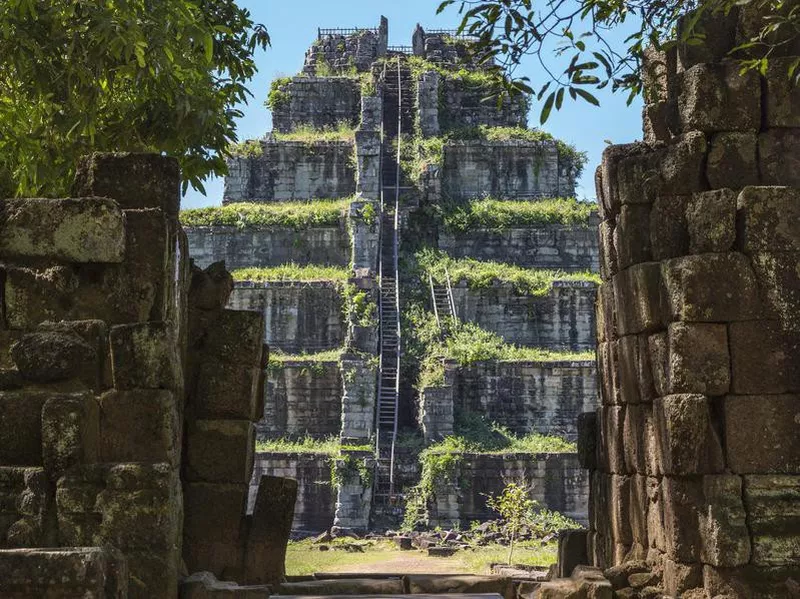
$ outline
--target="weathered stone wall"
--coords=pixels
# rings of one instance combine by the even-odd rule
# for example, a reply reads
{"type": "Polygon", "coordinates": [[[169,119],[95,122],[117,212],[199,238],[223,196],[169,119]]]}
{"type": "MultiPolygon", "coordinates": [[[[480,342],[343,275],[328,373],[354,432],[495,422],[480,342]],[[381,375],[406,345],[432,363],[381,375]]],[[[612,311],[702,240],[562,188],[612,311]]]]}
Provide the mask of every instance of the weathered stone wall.
{"type": "Polygon", "coordinates": [[[267,376],[264,417],[257,425],[258,438],[302,437],[307,435],[319,438],[325,438],[340,434],[342,414],[342,381],[338,361],[315,361],[298,359],[282,361],[268,369],[267,376]]]}
{"type": "Polygon", "coordinates": [[[346,72],[353,68],[360,72],[367,72],[377,59],[386,55],[388,43],[388,20],[382,16],[380,25],[376,30],[366,29],[343,33],[326,33],[312,45],[306,53],[303,73],[309,75],[317,74],[320,63],[324,64],[326,70],[332,70],[336,72],[346,72]]]}
{"type": "Polygon", "coordinates": [[[316,532],[327,530],[333,525],[336,495],[331,485],[333,461],[330,455],[324,454],[300,453],[275,453],[257,452],[255,458],[255,463],[250,491],[248,510],[252,511],[257,491],[257,483],[262,475],[285,477],[297,480],[298,490],[294,513],[293,530],[316,532]]]}
{"type": "Polygon", "coordinates": [[[471,289],[465,281],[454,283],[452,287],[457,316],[463,321],[474,322],[483,328],[499,334],[506,342],[520,345],[575,350],[593,349],[595,345],[595,310],[596,284],[592,282],[572,281],[555,281],[548,295],[537,296],[520,293],[511,283],[497,283],[491,287],[471,289]]]}
{"type": "Polygon", "coordinates": [[[343,312],[343,302],[341,286],[330,282],[242,282],[235,284],[229,303],[230,307],[237,310],[248,310],[261,312],[264,316],[265,326],[265,341],[272,349],[287,353],[311,353],[341,347],[344,343],[347,330],[343,312]]]}
{"type": "Polygon", "coordinates": [[[464,454],[454,474],[455,485],[437,485],[432,505],[432,519],[444,526],[450,526],[454,523],[466,525],[473,521],[484,521],[497,518],[497,514],[486,506],[486,496],[499,494],[509,482],[522,482],[530,487],[532,499],[538,502],[540,507],[560,512],[580,522],[586,522],[588,517],[589,475],[581,466],[575,454],[508,454],[502,455],[464,454]]]}
{"type": "MultiPolygon", "coordinates": [[[[161,157],[96,155],[82,162],[75,188],[79,199],[33,199],[3,200],[0,251],[3,268],[3,315],[0,324],[0,382],[0,490],[0,549],[113,545],[124,554],[120,582],[132,597],[175,597],[181,556],[182,511],[180,430],[184,381],[181,357],[185,350],[187,262],[185,240],[176,219],[179,205],[178,163],[161,157]]],[[[72,583],[86,591],[116,567],[89,551],[82,555],[70,550],[47,557],[40,553],[5,555],[0,559],[24,559],[18,574],[29,572],[35,583],[34,565],[49,560],[64,566],[64,573],[51,572],[66,589],[72,583]],[[79,560],[87,566],[83,573],[67,570],[79,560]]]]}
{"type": "Polygon", "coordinates": [[[293,131],[299,127],[308,126],[318,129],[334,127],[342,123],[355,127],[359,124],[361,113],[361,82],[359,78],[345,77],[294,77],[291,81],[283,86],[282,90],[286,97],[286,101],[272,108],[273,129],[278,132],[285,133],[293,131]]]}
{"type": "Polygon", "coordinates": [[[456,233],[441,229],[438,234],[438,248],[455,257],[469,257],[481,260],[491,260],[509,263],[528,268],[549,268],[569,271],[584,270],[598,271],[599,267],[599,247],[598,238],[594,228],[578,225],[548,225],[544,226],[511,228],[502,230],[474,228],[468,231],[456,233]]]}
{"type": "Polygon", "coordinates": [[[519,434],[534,432],[545,434],[555,434],[574,440],[577,435],[576,422],[578,414],[591,410],[597,405],[596,388],[596,367],[594,362],[510,362],[489,361],[463,367],[447,364],[446,371],[452,369],[453,389],[455,401],[455,409],[484,415],[488,421],[496,422],[519,434]]]}
{"type": "Polygon", "coordinates": [[[580,413],[594,410],[597,405],[595,362],[519,362],[493,361],[477,362],[469,366],[459,366],[455,361],[445,361],[445,384],[441,387],[424,389],[421,394],[419,419],[427,441],[431,441],[452,433],[456,412],[467,412],[482,415],[487,420],[508,427],[513,433],[522,434],[533,432],[557,435],[573,440],[577,438],[577,418],[580,413]]]}
{"type": "Polygon", "coordinates": [[[279,141],[268,139],[259,142],[263,153],[259,156],[239,156],[227,160],[229,173],[226,177],[223,195],[223,204],[239,202],[272,202],[292,200],[307,200],[321,198],[332,199],[353,196],[356,188],[356,176],[354,164],[354,146],[352,142],[342,141],[279,141]]]}
{"type": "Polygon", "coordinates": [[[575,195],[575,181],[578,167],[569,159],[560,155],[555,141],[530,142],[522,141],[450,141],[445,145],[441,175],[442,195],[453,200],[466,200],[487,196],[502,198],[531,197],[571,197],[575,195]]]}
{"type": "Polygon", "coordinates": [[[439,110],[438,119],[442,132],[467,127],[476,127],[482,125],[493,127],[516,127],[527,128],[527,116],[530,108],[528,97],[522,94],[513,98],[505,96],[499,108],[495,98],[487,100],[491,92],[485,87],[477,87],[459,78],[443,77],[440,83],[439,110]]]}
{"type": "Polygon", "coordinates": [[[723,58],[736,41],[736,28],[746,27],[752,15],[733,13],[714,23],[707,46],[689,46],[667,56],[650,56],[660,64],[650,83],[645,119],[648,143],[608,147],[598,174],[598,195],[602,210],[602,284],[598,304],[602,406],[586,428],[596,432],[596,454],[588,437],[584,450],[592,475],[590,553],[599,566],[646,559],[667,595],[716,597],[790,597],[797,591],[787,579],[800,580],[800,502],[800,378],[797,373],[800,206],[800,92],[785,80],[789,58],[770,57],[772,68],[764,78],[753,72],[740,76],[738,64],[723,58]]]}
{"type": "Polygon", "coordinates": [[[239,228],[232,226],[196,227],[186,228],[191,256],[199,266],[204,267],[222,260],[230,270],[251,267],[264,267],[277,266],[288,263],[305,264],[324,264],[338,266],[348,266],[352,255],[351,242],[346,220],[342,219],[339,227],[310,227],[301,229],[285,228],[239,228]]]}

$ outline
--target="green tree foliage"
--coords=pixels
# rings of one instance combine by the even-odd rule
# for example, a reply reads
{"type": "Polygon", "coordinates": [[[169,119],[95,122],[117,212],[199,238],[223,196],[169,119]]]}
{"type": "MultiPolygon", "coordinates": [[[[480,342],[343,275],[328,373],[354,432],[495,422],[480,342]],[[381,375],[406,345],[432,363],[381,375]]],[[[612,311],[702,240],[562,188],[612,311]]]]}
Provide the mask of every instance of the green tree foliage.
{"type": "Polygon", "coordinates": [[[240,9],[234,0],[3,0],[0,4],[0,194],[60,196],[68,190],[77,157],[88,152],[112,150],[162,152],[180,159],[185,184],[202,190],[202,181],[211,174],[224,174],[227,144],[236,141],[235,120],[242,113],[233,106],[250,96],[245,84],[256,71],[254,52],[270,43],[265,27],[253,23],[247,10],[240,9]]]}
{"type": "MultiPolygon", "coordinates": [[[[740,32],[739,44],[731,53],[731,57],[739,59],[744,69],[756,69],[765,73],[769,57],[790,54],[800,35],[800,2],[793,0],[444,0],[439,6],[439,13],[456,4],[462,17],[458,32],[476,36],[475,54],[485,64],[496,62],[494,70],[499,74],[507,70],[512,73],[526,55],[536,56],[545,74],[543,83],[538,83],[535,90],[528,78],[497,78],[497,82],[512,91],[534,93],[542,103],[540,119],[544,124],[553,109],[561,109],[566,96],[598,105],[598,100],[591,91],[606,88],[627,93],[629,103],[643,90],[641,72],[642,58],[647,47],[668,48],[678,43],[697,45],[704,43],[710,19],[740,11],[747,16],[748,29],[740,32]],[[633,31],[621,44],[614,30],[633,31]]],[[[788,75],[797,84],[800,80],[800,58],[790,65],[788,75]]]]}

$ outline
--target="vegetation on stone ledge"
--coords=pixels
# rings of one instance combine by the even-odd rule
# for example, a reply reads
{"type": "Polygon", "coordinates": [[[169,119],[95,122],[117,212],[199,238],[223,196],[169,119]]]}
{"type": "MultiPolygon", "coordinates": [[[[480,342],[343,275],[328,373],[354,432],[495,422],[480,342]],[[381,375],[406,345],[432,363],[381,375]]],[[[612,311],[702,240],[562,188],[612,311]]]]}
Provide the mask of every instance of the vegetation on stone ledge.
{"type": "Polygon", "coordinates": [[[271,111],[280,110],[286,108],[290,101],[290,94],[287,89],[292,80],[292,77],[279,77],[272,81],[267,99],[265,104],[271,111]]]}
{"type": "MultiPolygon", "coordinates": [[[[428,508],[430,500],[435,496],[437,489],[446,484],[459,484],[458,471],[465,454],[493,454],[498,455],[514,453],[571,453],[577,450],[575,445],[558,437],[541,435],[535,433],[519,437],[510,432],[505,428],[486,421],[480,415],[468,413],[456,413],[455,434],[423,450],[419,457],[422,465],[420,480],[407,494],[403,528],[409,530],[421,525],[426,527],[429,521],[428,508]]],[[[531,510],[527,517],[531,522],[537,521],[542,528],[552,528],[556,529],[573,527],[572,523],[559,514],[545,510],[531,510]]]]}
{"type": "Polygon", "coordinates": [[[475,324],[450,321],[443,323],[449,333],[442,339],[434,315],[420,306],[412,306],[404,312],[404,327],[407,332],[407,351],[419,361],[420,368],[417,384],[419,390],[444,384],[444,360],[454,360],[461,366],[469,366],[480,361],[531,362],[580,361],[595,360],[595,353],[590,351],[578,352],[562,351],[533,347],[523,347],[507,343],[497,334],[482,328],[475,324]]]}
{"type": "Polygon", "coordinates": [[[574,198],[549,198],[534,200],[503,200],[492,198],[475,199],[468,203],[454,203],[443,207],[441,212],[444,225],[450,232],[459,233],[481,228],[503,230],[514,227],[540,226],[549,224],[572,225],[587,225],[594,208],[591,203],[579,201],[574,198]]]}
{"type": "MultiPolygon", "coordinates": [[[[436,284],[445,284],[447,272],[454,286],[464,280],[471,289],[491,288],[496,282],[512,284],[518,294],[533,296],[544,296],[550,293],[555,281],[583,281],[601,284],[599,274],[587,271],[576,272],[542,269],[529,269],[510,264],[490,261],[481,261],[469,258],[456,259],[442,252],[426,248],[416,254],[419,265],[427,275],[429,272],[436,284]]],[[[427,277],[423,284],[427,284],[427,277]]]]}
{"type": "Polygon", "coordinates": [[[342,267],[313,264],[301,265],[293,263],[288,263],[279,266],[271,267],[254,267],[235,270],[231,273],[235,281],[270,282],[310,282],[327,281],[339,283],[346,282],[351,275],[351,270],[342,267]]]}
{"type": "Polygon", "coordinates": [[[234,226],[242,228],[249,227],[277,227],[299,229],[326,226],[337,226],[345,216],[353,198],[332,200],[319,200],[272,203],[235,203],[222,206],[183,210],[180,215],[180,221],[185,226],[234,226]]]}
{"type": "Polygon", "coordinates": [[[339,437],[333,436],[327,438],[321,439],[306,436],[299,439],[282,438],[273,440],[259,441],[256,444],[256,452],[293,453],[322,454],[336,456],[341,455],[342,451],[370,451],[373,449],[371,445],[361,445],[357,446],[343,445],[339,437]]]}
{"type": "Polygon", "coordinates": [[[354,142],[355,138],[355,129],[351,124],[344,122],[339,122],[336,126],[317,128],[310,125],[305,125],[297,127],[291,132],[286,133],[276,132],[272,134],[275,140],[280,141],[291,141],[311,143],[316,142],[334,142],[338,141],[349,142],[354,142]]]}
{"type": "Polygon", "coordinates": [[[244,158],[257,157],[261,157],[263,154],[263,147],[260,140],[253,139],[229,145],[227,149],[228,153],[233,157],[240,157],[244,158]]]}

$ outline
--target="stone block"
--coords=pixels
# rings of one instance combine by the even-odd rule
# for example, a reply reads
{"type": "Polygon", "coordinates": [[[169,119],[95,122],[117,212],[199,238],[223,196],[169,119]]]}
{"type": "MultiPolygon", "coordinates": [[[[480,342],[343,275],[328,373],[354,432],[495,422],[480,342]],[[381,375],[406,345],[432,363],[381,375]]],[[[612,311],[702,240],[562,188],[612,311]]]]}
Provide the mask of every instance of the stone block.
{"type": "Polygon", "coordinates": [[[600,253],[600,268],[601,276],[604,281],[610,280],[619,270],[619,266],[615,244],[615,232],[616,226],[615,222],[606,220],[599,225],[600,253]]]}
{"type": "Polygon", "coordinates": [[[678,562],[690,563],[699,561],[701,543],[698,519],[698,510],[703,504],[702,483],[696,478],[682,478],[664,477],[661,483],[665,545],[668,558],[678,562]]]}
{"type": "Polygon", "coordinates": [[[0,204],[3,217],[0,229],[0,258],[20,260],[45,259],[55,261],[86,263],[121,263],[125,253],[125,220],[121,209],[113,200],[97,197],[88,197],[80,199],[4,199],[0,204]]]}
{"type": "Polygon", "coordinates": [[[732,567],[745,565],[750,561],[751,545],[746,519],[745,509],[742,500],[742,478],[731,475],[703,476],[703,490],[704,504],[698,506],[699,526],[701,541],[700,557],[702,562],[721,567],[732,567]]]}
{"type": "Polygon", "coordinates": [[[766,82],[767,86],[765,98],[766,127],[771,128],[776,127],[781,128],[800,127],[800,88],[792,84],[791,79],[788,75],[790,67],[795,63],[797,57],[771,57],[767,65],[766,82]]]}
{"type": "Polygon", "coordinates": [[[660,479],[653,477],[646,478],[646,487],[648,500],[647,509],[647,535],[649,544],[652,549],[663,554],[666,550],[665,532],[663,514],[663,498],[660,479]]]}
{"type": "Polygon", "coordinates": [[[195,420],[189,422],[187,434],[187,452],[185,466],[185,476],[187,480],[199,482],[241,483],[249,483],[252,475],[255,438],[255,428],[250,420],[195,420]]]}
{"type": "Polygon", "coordinates": [[[617,164],[617,191],[621,206],[629,205],[650,204],[653,199],[653,185],[658,179],[658,154],[646,147],[637,144],[635,152],[621,158],[617,164]]]}
{"type": "Polygon", "coordinates": [[[761,100],[760,81],[758,75],[752,71],[740,75],[740,65],[732,60],[715,64],[698,64],[678,74],[678,108],[681,125],[684,131],[701,131],[706,132],[729,131],[756,131],[760,130],[761,114],[761,100]]]}
{"type": "Polygon", "coordinates": [[[189,571],[209,571],[220,577],[225,577],[224,572],[241,576],[243,566],[245,541],[244,532],[244,518],[249,484],[187,483],[184,489],[185,516],[183,534],[183,557],[189,571]]]}
{"type": "Polygon", "coordinates": [[[624,269],[632,265],[649,261],[651,257],[650,236],[650,204],[623,204],[616,221],[616,226],[613,234],[614,246],[619,268],[624,269]]]}
{"type": "Polygon", "coordinates": [[[759,134],[759,165],[762,185],[783,185],[795,187],[800,187],[800,128],[784,129],[775,128],[764,131],[759,134]]]}
{"type": "Polygon", "coordinates": [[[269,599],[272,589],[267,585],[253,585],[241,586],[233,582],[219,581],[211,572],[197,572],[180,581],[180,599],[229,599],[233,597],[241,599],[269,599]]]}
{"type": "Polygon", "coordinates": [[[797,264],[800,259],[800,252],[760,252],[752,255],[752,263],[756,279],[763,295],[765,307],[760,317],[769,319],[777,318],[783,330],[790,333],[800,333],[800,273],[797,268],[797,264]]]}
{"type": "Polygon", "coordinates": [[[494,594],[499,595],[505,599],[512,599],[514,595],[514,587],[510,578],[493,576],[463,575],[417,575],[406,576],[405,581],[409,594],[431,595],[455,593],[468,594],[494,594]]]}
{"type": "Polygon", "coordinates": [[[558,541],[558,560],[557,558],[558,577],[562,578],[569,576],[576,567],[588,564],[589,560],[587,552],[588,544],[588,531],[582,530],[575,531],[563,531],[559,534],[558,541]]]}
{"type": "Polygon", "coordinates": [[[744,502],[747,510],[748,522],[752,536],[752,563],[757,566],[773,567],[784,566],[800,567],[800,476],[776,475],[752,475],[744,477],[744,502]]]}
{"type": "Polygon", "coordinates": [[[68,469],[78,464],[92,463],[96,461],[98,448],[99,412],[98,403],[94,396],[87,394],[70,395],[53,397],[47,400],[42,409],[42,450],[45,469],[52,480],[56,480],[68,469]]]}
{"type": "Polygon", "coordinates": [[[0,437],[3,441],[0,445],[0,464],[12,466],[39,466],[43,465],[42,448],[42,408],[47,401],[56,395],[49,393],[23,391],[0,393],[0,412],[4,416],[0,420],[0,437]]]}
{"type": "Polygon", "coordinates": [[[597,287],[596,306],[596,322],[598,343],[614,341],[617,337],[617,317],[614,296],[613,284],[606,282],[597,287]]]}
{"type": "Polygon", "coordinates": [[[110,334],[110,341],[114,388],[119,389],[169,389],[177,392],[181,389],[182,377],[178,352],[178,343],[175,338],[174,325],[170,322],[150,322],[112,327],[110,334]]]}
{"type": "Polygon", "coordinates": [[[190,307],[202,310],[217,311],[225,308],[234,286],[233,278],[226,268],[224,260],[212,264],[203,270],[193,265],[192,269],[188,303],[190,307]]]}
{"type": "Polygon", "coordinates": [[[621,202],[618,173],[624,160],[650,151],[649,147],[642,143],[612,145],[605,149],[602,156],[600,181],[602,182],[602,211],[605,219],[612,219],[618,214],[621,202]]]}
{"type": "Polygon", "coordinates": [[[86,547],[86,548],[52,549],[19,549],[0,552],[0,596],[15,599],[30,597],[64,598],[71,597],[93,597],[109,599],[124,599],[129,596],[127,561],[122,553],[111,547],[86,547]]]}
{"type": "Polygon", "coordinates": [[[777,321],[756,320],[729,324],[729,337],[732,373],[731,393],[744,395],[777,394],[800,391],[800,369],[792,358],[800,349],[800,337],[795,333],[783,330],[777,321]]]}
{"type": "Polygon", "coordinates": [[[725,253],[733,249],[736,238],[736,228],[737,198],[736,193],[729,189],[721,189],[695,194],[691,197],[686,208],[686,218],[689,234],[689,252],[696,254],[711,252],[725,253]]]}
{"type": "Polygon", "coordinates": [[[87,386],[94,389],[99,388],[102,364],[97,345],[92,345],[75,333],[64,331],[42,331],[25,334],[11,347],[11,356],[21,375],[25,380],[35,383],[53,383],[73,379],[77,379],[87,386]]]}
{"type": "Polygon", "coordinates": [[[646,553],[649,544],[647,519],[648,515],[648,480],[646,476],[642,475],[635,475],[631,477],[630,488],[631,497],[629,505],[630,508],[629,517],[633,542],[633,546],[646,553]]]}
{"type": "Polygon", "coordinates": [[[689,239],[685,212],[690,196],[686,195],[659,195],[655,198],[650,215],[650,245],[653,259],[657,261],[680,256],[686,254],[689,246],[689,239]]]}
{"type": "Polygon", "coordinates": [[[205,342],[204,351],[209,355],[213,355],[220,361],[231,364],[239,364],[252,368],[256,368],[260,366],[265,327],[263,313],[252,311],[223,310],[213,329],[208,332],[205,342]]]}
{"type": "Polygon", "coordinates": [[[578,438],[577,442],[578,448],[578,458],[582,468],[589,470],[593,470],[597,468],[596,458],[597,454],[598,430],[598,421],[597,412],[586,412],[579,415],[577,420],[578,438]]]}
{"type": "Polygon", "coordinates": [[[695,393],[711,396],[723,395],[729,391],[731,378],[727,328],[724,324],[696,323],[677,322],[670,325],[668,329],[669,361],[668,389],[670,394],[695,393]]]}
{"type": "Polygon", "coordinates": [[[690,590],[703,587],[703,568],[701,564],[693,563],[682,563],[674,561],[670,559],[665,559],[663,577],[664,590],[668,595],[675,596],[680,596],[690,590]]]}
{"type": "Polygon", "coordinates": [[[630,506],[632,477],[628,476],[612,475],[610,478],[609,493],[610,503],[610,511],[607,515],[613,540],[618,544],[630,546],[633,541],[631,522],[631,504],[630,506]]]}
{"type": "Polygon", "coordinates": [[[623,433],[623,441],[622,446],[625,462],[625,471],[631,473],[646,473],[645,452],[645,420],[643,406],[639,405],[627,405],[624,410],[623,433]]]}
{"type": "Polygon", "coordinates": [[[219,361],[216,353],[205,353],[199,368],[196,390],[186,405],[197,417],[207,419],[239,419],[254,420],[259,406],[264,400],[258,395],[262,380],[260,369],[241,364],[233,364],[219,361]]]}
{"type": "Polygon", "coordinates": [[[598,444],[599,454],[598,464],[604,465],[608,472],[622,474],[627,473],[624,448],[624,430],[625,412],[623,407],[617,406],[602,406],[598,409],[599,427],[598,431],[600,436],[598,444]]]}
{"type": "Polygon", "coordinates": [[[724,414],[726,451],[729,469],[737,473],[769,473],[800,474],[800,395],[757,395],[755,396],[727,396],[724,401],[724,414]]]}
{"type": "Polygon", "coordinates": [[[267,476],[262,476],[259,481],[258,489],[252,516],[248,517],[247,543],[245,553],[245,569],[244,580],[249,584],[277,584],[285,580],[285,571],[286,551],[291,531],[298,491],[297,480],[267,476]]]}
{"type": "Polygon", "coordinates": [[[39,468],[28,468],[0,467],[0,548],[16,548],[50,546],[55,544],[55,530],[52,517],[51,487],[43,469],[39,468]]]}
{"type": "Polygon", "coordinates": [[[668,337],[666,333],[658,333],[647,337],[652,376],[656,396],[664,396],[669,394],[669,348],[668,337]]]}
{"type": "Polygon", "coordinates": [[[787,187],[768,187],[748,187],[742,190],[738,197],[738,206],[740,218],[742,251],[748,254],[763,252],[800,252],[800,190],[787,187]]]}
{"type": "Polygon", "coordinates": [[[663,318],[663,303],[661,283],[661,272],[659,263],[651,262],[634,265],[618,274],[613,279],[615,301],[617,309],[618,332],[621,336],[653,331],[661,327],[663,318]]]}
{"type": "Polygon", "coordinates": [[[177,217],[180,207],[180,170],[178,162],[175,158],[155,154],[135,153],[94,153],[82,158],[78,165],[73,191],[75,196],[82,197],[93,196],[113,198],[124,210],[156,208],[160,209],[170,216],[177,217]]]}
{"type": "Polygon", "coordinates": [[[712,136],[707,160],[706,173],[711,188],[742,188],[748,185],[758,185],[760,176],[757,151],[758,147],[758,138],[756,132],[719,132],[712,136]]]}
{"type": "Polygon", "coordinates": [[[697,36],[703,36],[701,43],[683,42],[677,44],[677,66],[679,73],[701,63],[717,63],[727,58],[730,51],[737,45],[736,40],[738,17],[738,9],[734,8],[723,15],[722,11],[705,11],[699,15],[690,12],[679,19],[677,25],[677,39],[683,39],[687,34],[687,20],[691,25],[691,36],[696,40],[697,36]]]}
{"type": "Polygon", "coordinates": [[[119,391],[113,390],[100,396],[100,430],[99,455],[102,462],[113,462],[176,463],[179,455],[181,427],[175,397],[172,392],[159,390],[137,390],[119,391]]]}
{"type": "Polygon", "coordinates": [[[173,549],[167,552],[140,551],[125,551],[130,574],[129,587],[129,599],[172,599],[177,596],[180,574],[180,561],[176,551],[173,549]]]}
{"type": "Polygon", "coordinates": [[[169,464],[146,465],[142,464],[125,464],[110,467],[105,474],[105,486],[97,496],[96,506],[102,516],[99,537],[124,551],[135,550],[150,551],[154,554],[164,555],[179,546],[179,536],[183,514],[181,507],[181,489],[178,474],[169,464]]]}
{"type": "Polygon", "coordinates": [[[653,412],[657,445],[661,458],[661,465],[665,475],[688,475],[720,472],[725,468],[720,440],[712,424],[709,400],[705,396],[684,394],[669,396],[655,400],[653,412]]]}
{"type": "Polygon", "coordinates": [[[707,190],[706,173],[706,156],[708,145],[705,135],[698,131],[692,131],[675,138],[663,151],[660,164],[661,172],[661,188],[671,194],[678,195],[685,195],[707,190]]]}
{"type": "Polygon", "coordinates": [[[749,320],[760,315],[760,305],[758,287],[750,262],[742,253],[726,253],[700,254],[677,258],[662,263],[662,276],[664,283],[669,314],[673,320],[704,322],[717,322],[749,320]]]}

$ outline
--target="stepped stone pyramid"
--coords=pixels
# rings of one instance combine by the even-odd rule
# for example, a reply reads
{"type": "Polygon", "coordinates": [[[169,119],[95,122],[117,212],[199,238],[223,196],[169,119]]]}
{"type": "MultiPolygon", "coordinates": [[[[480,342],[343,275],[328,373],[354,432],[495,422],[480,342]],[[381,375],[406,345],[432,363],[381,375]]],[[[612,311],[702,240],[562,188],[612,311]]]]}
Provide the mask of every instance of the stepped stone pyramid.
{"type": "Polygon", "coordinates": [[[396,527],[403,516],[403,503],[423,475],[419,451],[477,421],[521,438],[536,433],[564,438],[563,451],[476,451],[464,454],[424,501],[429,525],[491,519],[484,494],[499,492],[508,480],[525,477],[541,505],[586,522],[589,480],[568,444],[577,438],[577,415],[597,408],[594,306],[599,266],[596,212],[574,198],[576,181],[585,160],[581,152],[543,132],[527,128],[528,98],[503,96],[501,102],[485,101],[491,90],[488,72],[469,61],[471,39],[417,27],[409,47],[389,47],[386,19],[375,29],[322,30],[306,55],[301,75],[274,81],[269,97],[275,131],[237,147],[229,163],[222,208],[184,212],[191,257],[202,267],[224,260],[236,279],[229,307],[263,313],[272,358],[266,373],[265,417],[257,424],[257,436],[267,449],[256,453],[255,480],[262,474],[296,478],[300,486],[294,528],[316,532],[333,526],[356,529],[396,527]],[[480,339],[495,349],[468,359],[458,354],[457,345],[469,338],[480,339]],[[323,449],[321,440],[336,438],[334,450],[323,449]]]}

